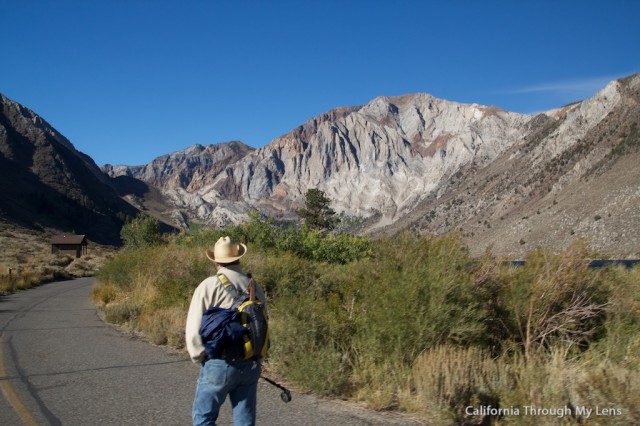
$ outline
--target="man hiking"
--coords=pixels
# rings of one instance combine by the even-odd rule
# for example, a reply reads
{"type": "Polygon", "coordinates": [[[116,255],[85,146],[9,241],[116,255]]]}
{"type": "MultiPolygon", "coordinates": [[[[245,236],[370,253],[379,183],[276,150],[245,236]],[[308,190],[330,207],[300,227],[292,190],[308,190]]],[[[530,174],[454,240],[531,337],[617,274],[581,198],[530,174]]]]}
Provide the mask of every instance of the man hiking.
{"type": "Polygon", "coordinates": [[[247,247],[225,236],[219,239],[212,250],[206,250],[207,257],[214,263],[217,273],[203,280],[194,291],[188,313],[186,324],[186,346],[193,362],[201,364],[192,410],[193,425],[215,425],[220,408],[228,395],[233,409],[234,426],[255,425],[257,398],[257,383],[261,374],[261,362],[259,354],[248,359],[238,355],[237,347],[224,347],[230,346],[227,329],[217,335],[222,336],[213,343],[213,350],[211,342],[203,342],[201,335],[201,328],[205,328],[202,315],[216,310],[216,315],[233,315],[238,305],[238,300],[251,291],[250,287],[254,287],[252,294],[260,301],[266,310],[266,299],[262,288],[241,270],[240,259],[247,253],[247,247]]]}

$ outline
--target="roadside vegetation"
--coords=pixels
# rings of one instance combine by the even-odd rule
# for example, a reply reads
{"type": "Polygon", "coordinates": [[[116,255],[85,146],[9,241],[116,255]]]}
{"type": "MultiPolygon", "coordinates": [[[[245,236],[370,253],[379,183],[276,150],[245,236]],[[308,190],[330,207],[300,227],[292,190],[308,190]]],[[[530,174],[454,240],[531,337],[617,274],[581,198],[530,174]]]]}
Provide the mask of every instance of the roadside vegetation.
{"type": "Polygon", "coordinates": [[[320,229],[279,225],[255,213],[247,224],[221,229],[202,228],[126,247],[98,272],[99,284],[91,295],[108,321],[146,335],[154,344],[184,348],[184,322],[193,289],[214,270],[203,251],[225,234],[250,245],[242,264],[265,288],[270,303],[272,343],[267,369],[301,389],[325,396],[358,400],[377,410],[401,410],[417,415],[427,424],[532,424],[584,424],[588,419],[576,413],[574,407],[600,408],[600,415],[591,414],[588,425],[640,424],[640,269],[617,267],[590,269],[583,259],[595,257],[580,241],[561,254],[542,249],[528,255],[525,266],[513,267],[487,253],[481,258],[472,258],[458,235],[418,237],[407,233],[374,241],[320,229]],[[525,416],[525,405],[546,409],[571,407],[573,415],[525,416]],[[520,415],[494,415],[470,412],[468,408],[488,407],[520,410],[520,415]],[[602,415],[602,409],[611,409],[612,415],[602,415]]]}
{"type": "Polygon", "coordinates": [[[14,227],[4,224],[0,226],[0,270],[0,295],[13,293],[17,291],[32,288],[48,282],[94,275],[107,259],[115,255],[116,250],[114,248],[92,244],[88,247],[89,253],[77,259],[69,255],[51,254],[50,241],[52,234],[46,232],[14,227]]]}

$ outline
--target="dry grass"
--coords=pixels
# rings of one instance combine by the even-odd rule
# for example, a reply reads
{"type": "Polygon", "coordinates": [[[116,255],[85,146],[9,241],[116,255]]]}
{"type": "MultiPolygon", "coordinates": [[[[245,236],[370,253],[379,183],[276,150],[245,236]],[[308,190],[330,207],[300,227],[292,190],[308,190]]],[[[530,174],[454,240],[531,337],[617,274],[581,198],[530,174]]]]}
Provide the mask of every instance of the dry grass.
{"type": "Polygon", "coordinates": [[[152,343],[180,349],[184,347],[184,323],[191,293],[198,283],[208,275],[213,268],[200,249],[165,246],[156,246],[135,250],[124,250],[98,273],[99,285],[92,290],[91,297],[102,311],[107,322],[118,324],[130,332],[140,333],[152,343]]]}
{"type": "Polygon", "coordinates": [[[171,307],[164,307],[152,312],[145,312],[140,316],[138,329],[146,335],[154,344],[161,345],[166,345],[173,348],[180,349],[184,348],[185,340],[185,316],[184,308],[173,306],[171,307]]]}
{"type": "Polygon", "coordinates": [[[89,244],[89,254],[77,259],[67,255],[57,255],[51,254],[50,239],[53,233],[35,231],[2,224],[0,228],[0,246],[2,250],[0,254],[0,294],[12,293],[19,290],[31,288],[47,282],[63,279],[69,279],[93,275],[105,262],[115,254],[115,248],[89,244]]]}
{"type": "Polygon", "coordinates": [[[413,371],[416,391],[415,395],[419,403],[418,408],[427,424],[444,424],[547,425],[589,424],[596,425],[624,425],[640,423],[640,376],[636,370],[613,364],[605,360],[596,361],[588,358],[571,358],[567,349],[557,348],[550,353],[541,351],[529,356],[528,360],[521,354],[514,354],[493,358],[485,351],[475,348],[460,348],[448,346],[442,346],[422,354],[416,362],[413,371]],[[520,413],[501,416],[467,414],[466,407],[484,407],[488,406],[509,410],[517,409],[520,413]],[[526,406],[548,409],[566,408],[572,412],[570,416],[526,414],[526,406]],[[581,415],[579,406],[593,410],[590,416],[581,415]],[[605,409],[614,410],[612,415],[602,415],[605,409]],[[594,413],[597,407],[601,414],[594,413]]]}
{"type": "Polygon", "coordinates": [[[448,345],[442,345],[420,355],[415,363],[413,371],[417,394],[422,403],[424,408],[430,411],[448,409],[455,413],[464,413],[464,407],[477,404],[497,406],[497,390],[512,380],[510,369],[506,368],[502,363],[493,359],[488,351],[475,347],[464,348],[448,345]]]}

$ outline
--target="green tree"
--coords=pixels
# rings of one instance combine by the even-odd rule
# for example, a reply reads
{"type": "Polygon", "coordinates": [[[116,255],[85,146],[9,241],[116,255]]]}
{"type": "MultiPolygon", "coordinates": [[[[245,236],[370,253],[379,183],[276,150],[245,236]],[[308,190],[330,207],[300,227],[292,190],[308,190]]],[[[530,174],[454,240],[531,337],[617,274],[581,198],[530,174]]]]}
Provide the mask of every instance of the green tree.
{"type": "Polygon", "coordinates": [[[126,223],[121,230],[120,235],[124,243],[125,248],[139,248],[153,245],[159,243],[161,240],[161,235],[160,222],[155,218],[140,211],[136,217],[136,218],[126,223]]]}
{"type": "Polygon", "coordinates": [[[297,214],[304,219],[304,223],[310,228],[325,231],[333,230],[338,223],[339,219],[335,212],[329,205],[331,201],[322,190],[316,188],[308,189],[305,195],[305,208],[298,210],[297,214]]]}

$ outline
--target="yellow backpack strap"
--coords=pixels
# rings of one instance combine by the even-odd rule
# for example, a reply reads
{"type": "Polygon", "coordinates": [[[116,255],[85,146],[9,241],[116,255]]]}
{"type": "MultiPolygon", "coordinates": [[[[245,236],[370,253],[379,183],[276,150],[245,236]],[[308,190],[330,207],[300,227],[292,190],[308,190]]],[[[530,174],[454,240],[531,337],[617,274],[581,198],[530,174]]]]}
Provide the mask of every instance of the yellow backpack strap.
{"type": "Polygon", "coordinates": [[[217,276],[220,281],[224,290],[228,292],[231,296],[233,300],[233,308],[237,309],[247,297],[248,295],[240,290],[222,273],[218,273],[217,276]]]}
{"type": "Polygon", "coordinates": [[[228,289],[232,284],[224,274],[217,274],[218,278],[223,286],[223,288],[228,289]]]}

